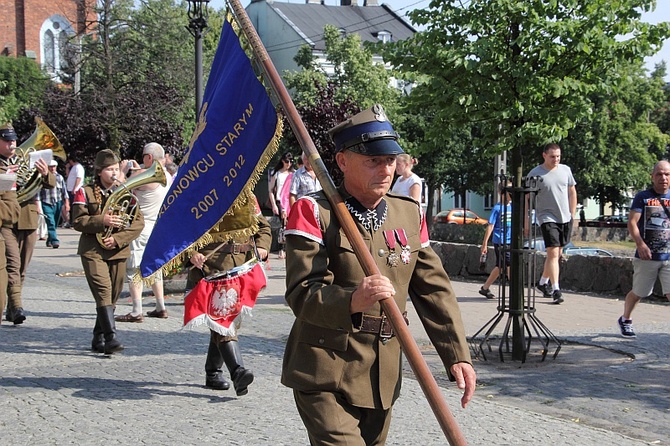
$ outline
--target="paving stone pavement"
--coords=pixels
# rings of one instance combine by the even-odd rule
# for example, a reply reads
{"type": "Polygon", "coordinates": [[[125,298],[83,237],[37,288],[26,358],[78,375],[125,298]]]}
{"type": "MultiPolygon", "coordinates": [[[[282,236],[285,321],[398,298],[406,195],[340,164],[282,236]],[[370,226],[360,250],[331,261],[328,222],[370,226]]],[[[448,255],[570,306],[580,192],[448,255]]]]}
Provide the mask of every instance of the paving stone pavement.
{"type": "MultiPolygon", "coordinates": [[[[24,305],[29,314],[25,324],[15,327],[5,321],[0,327],[0,425],[3,444],[61,445],[66,444],[143,444],[305,445],[309,442],[292,400],[291,391],[279,383],[283,347],[294,316],[283,301],[285,271],[282,262],[273,257],[268,270],[268,287],[260,296],[252,318],[244,321],[240,341],[246,364],[257,376],[247,396],[237,398],[232,391],[217,392],[204,388],[204,361],[208,338],[206,331],[180,331],[184,308],[178,288],[167,300],[169,319],[145,319],[144,323],[116,324],[126,351],[109,357],[89,352],[95,308],[76,254],[77,232],[61,229],[61,247],[54,251],[38,243],[24,287],[24,305]]],[[[541,362],[534,343],[526,363],[497,359],[497,344],[489,360],[475,359],[479,385],[474,399],[465,411],[459,407],[460,392],[445,380],[445,373],[410,307],[410,328],[425,356],[465,437],[470,445],[620,445],[670,444],[670,393],[667,381],[670,352],[670,305],[661,303],[640,303],[635,313],[637,340],[620,339],[615,323],[623,306],[622,299],[566,293],[566,302],[560,306],[548,305],[544,299],[537,299],[537,316],[564,344],[556,357],[541,362]]],[[[447,444],[419,386],[407,366],[401,397],[396,404],[388,445],[438,445],[447,444]]],[[[469,337],[496,314],[496,303],[476,294],[481,283],[454,282],[469,337]]],[[[130,310],[128,299],[122,298],[117,315],[130,310]]],[[[152,297],[145,297],[145,311],[153,309],[152,297]]]]}

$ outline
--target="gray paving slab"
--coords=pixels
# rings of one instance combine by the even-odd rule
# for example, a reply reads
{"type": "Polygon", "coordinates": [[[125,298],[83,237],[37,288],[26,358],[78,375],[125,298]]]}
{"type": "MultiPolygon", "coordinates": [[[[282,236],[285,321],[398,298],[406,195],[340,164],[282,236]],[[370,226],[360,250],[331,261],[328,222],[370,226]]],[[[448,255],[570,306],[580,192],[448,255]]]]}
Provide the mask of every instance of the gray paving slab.
{"type": "MultiPolygon", "coordinates": [[[[181,331],[183,294],[177,293],[167,299],[169,319],[146,319],[142,324],[118,324],[119,334],[127,350],[110,357],[89,352],[95,307],[76,255],[77,232],[62,229],[61,247],[57,250],[38,245],[25,283],[24,304],[29,314],[25,324],[15,327],[5,322],[0,327],[0,425],[3,444],[59,445],[64,444],[147,444],[305,445],[309,443],[293,403],[291,391],[279,383],[283,346],[294,316],[283,301],[285,269],[273,254],[268,272],[268,287],[260,296],[252,318],[245,320],[240,341],[246,363],[257,376],[247,396],[237,398],[233,391],[219,392],[204,389],[204,360],[208,338],[205,330],[181,331]]],[[[556,358],[540,362],[533,353],[526,362],[475,359],[479,382],[475,398],[465,411],[459,408],[459,391],[445,380],[444,372],[410,307],[410,328],[443,390],[445,398],[470,445],[551,445],[668,444],[669,432],[670,392],[667,384],[670,306],[642,303],[635,312],[637,341],[620,339],[614,325],[623,305],[620,299],[567,293],[564,305],[554,306],[538,301],[538,316],[565,343],[556,358]]],[[[407,366],[401,396],[395,407],[388,445],[438,445],[447,443],[418,385],[407,366]]],[[[472,335],[496,313],[496,304],[477,295],[478,283],[453,282],[461,304],[468,335],[472,335]]],[[[131,308],[124,297],[117,312],[121,314],[131,308]]],[[[152,298],[143,300],[148,311],[153,307],[152,298]]]]}

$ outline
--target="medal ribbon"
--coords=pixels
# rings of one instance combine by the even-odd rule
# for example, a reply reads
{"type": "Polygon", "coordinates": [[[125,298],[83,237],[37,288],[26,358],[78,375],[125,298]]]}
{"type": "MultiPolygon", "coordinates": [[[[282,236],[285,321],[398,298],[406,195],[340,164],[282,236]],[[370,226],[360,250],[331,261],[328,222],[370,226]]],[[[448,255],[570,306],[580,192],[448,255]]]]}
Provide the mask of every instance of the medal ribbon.
{"type": "Polygon", "coordinates": [[[386,243],[389,249],[390,250],[394,250],[396,246],[396,239],[394,235],[395,230],[384,230],[383,233],[386,243]]]}
{"type": "Polygon", "coordinates": [[[395,234],[402,248],[406,248],[408,243],[408,241],[406,233],[404,229],[396,229],[392,231],[395,233],[395,234]]]}

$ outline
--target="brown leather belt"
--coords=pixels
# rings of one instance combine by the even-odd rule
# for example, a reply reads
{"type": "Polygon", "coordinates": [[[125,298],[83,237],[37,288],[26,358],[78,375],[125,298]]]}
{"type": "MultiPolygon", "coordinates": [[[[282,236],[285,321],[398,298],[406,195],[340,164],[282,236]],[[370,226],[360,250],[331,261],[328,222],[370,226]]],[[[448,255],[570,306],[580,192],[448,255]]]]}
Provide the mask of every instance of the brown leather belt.
{"type": "Polygon", "coordinates": [[[240,244],[232,243],[225,243],[221,249],[222,252],[236,254],[248,252],[254,250],[254,246],[249,243],[240,244]]]}
{"type": "MultiPolygon", "coordinates": [[[[385,315],[379,316],[374,316],[363,313],[356,313],[351,316],[353,327],[362,332],[367,333],[377,334],[382,338],[390,338],[394,336],[394,332],[391,323],[385,315]]],[[[404,312],[403,316],[407,324],[406,312],[404,312]]]]}

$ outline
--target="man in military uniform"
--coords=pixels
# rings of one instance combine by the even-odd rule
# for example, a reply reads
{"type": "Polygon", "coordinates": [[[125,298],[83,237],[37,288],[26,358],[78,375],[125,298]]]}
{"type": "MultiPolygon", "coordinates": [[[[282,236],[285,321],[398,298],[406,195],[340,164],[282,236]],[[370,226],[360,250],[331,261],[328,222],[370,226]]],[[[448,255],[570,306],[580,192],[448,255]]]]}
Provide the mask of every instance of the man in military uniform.
{"type": "Polygon", "coordinates": [[[387,193],[392,183],[397,154],[405,153],[397,143],[397,136],[380,106],[376,105],[330,130],[337,149],[336,160],[344,175],[344,182],[339,191],[365,243],[376,260],[381,274],[366,276],[324,193],[320,192],[303,197],[292,208],[286,230],[287,249],[286,300],[296,316],[286,347],[283,364],[282,383],[294,389],[294,398],[312,444],[348,445],[385,444],[390,422],[392,406],[400,393],[401,375],[400,345],[383,314],[379,300],[394,298],[401,312],[405,310],[408,294],[450,377],[464,392],[461,402],[464,408],[474,393],[476,380],[455,295],[439,258],[430,247],[425,219],[417,202],[409,198],[387,193]]]}
{"type": "MultiPolygon", "coordinates": [[[[1,312],[5,307],[7,300],[8,277],[6,268],[7,264],[5,249],[4,228],[11,232],[12,228],[18,220],[20,212],[20,207],[17,199],[15,190],[0,190],[0,219],[3,229],[0,233],[0,324],[1,322],[1,312]]],[[[0,127],[0,154],[12,153],[15,147],[16,134],[10,124],[5,124],[0,127]]],[[[20,324],[25,320],[25,314],[23,318],[12,318],[12,323],[15,319],[20,324]]]]}
{"type": "MultiPolygon", "coordinates": [[[[1,231],[6,243],[5,251],[7,260],[8,285],[7,290],[8,297],[6,319],[16,325],[21,324],[25,321],[26,317],[22,302],[22,286],[28,266],[31,260],[33,251],[37,240],[38,215],[37,206],[33,197],[20,203],[21,210],[18,222],[11,227],[3,225],[1,231]]],[[[0,147],[0,171],[5,172],[15,173],[19,167],[19,160],[15,153],[16,149],[16,133],[11,125],[7,124],[0,128],[1,138],[4,142],[0,147]]],[[[35,167],[41,177],[41,187],[52,188],[56,186],[56,177],[49,169],[47,163],[41,158],[35,162],[35,167]]]]}
{"type": "MultiPolygon", "coordinates": [[[[194,284],[205,277],[215,273],[228,271],[255,258],[262,262],[267,259],[272,240],[271,226],[263,215],[254,196],[250,194],[249,200],[245,206],[230,212],[209,232],[212,242],[190,255],[190,263],[196,267],[189,270],[189,281],[194,284]]],[[[237,397],[248,394],[248,387],[254,379],[252,371],[244,367],[237,336],[224,336],[210,329],[210,339],[205,364],[205,387],[215,390],[226,390],[230,388],[228,381],[224,378],[222,369],[224,362],[229,372],[237,397]]]]}

